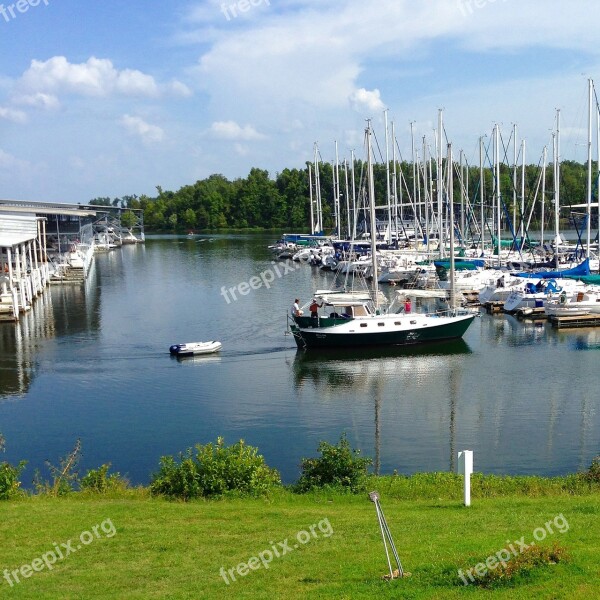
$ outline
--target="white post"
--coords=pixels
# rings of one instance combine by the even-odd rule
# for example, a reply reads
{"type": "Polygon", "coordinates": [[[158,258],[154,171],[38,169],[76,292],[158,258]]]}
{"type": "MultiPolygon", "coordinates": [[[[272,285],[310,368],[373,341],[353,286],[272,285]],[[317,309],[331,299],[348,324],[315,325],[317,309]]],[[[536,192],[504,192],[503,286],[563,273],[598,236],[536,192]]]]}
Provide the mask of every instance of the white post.
{"type": "Polygon", "coordinates": [[[464,505],[468,507],[471,505],[471,500],[470,477],[473,472],[473,451],[467,450],[458,453],[458,474],[464,475],[464,505]]]}

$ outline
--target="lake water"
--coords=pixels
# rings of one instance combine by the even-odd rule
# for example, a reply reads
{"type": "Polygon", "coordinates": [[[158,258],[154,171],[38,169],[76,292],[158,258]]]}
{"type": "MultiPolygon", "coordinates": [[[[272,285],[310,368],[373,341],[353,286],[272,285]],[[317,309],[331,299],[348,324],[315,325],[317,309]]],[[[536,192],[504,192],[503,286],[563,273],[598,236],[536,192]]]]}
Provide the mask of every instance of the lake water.
{"type": "Polygon", "coordinates": [[[95,267],[84,286],[52,286],[18,325],[0,323],[0,430],[7,440],[6,461],[28,460],[22,481],[29,486],[35,469],[43,469],[46,458],[55,464],[82,438],[81,472],[107,462],[135,483],[147,483],[162,454],[174,454],[190,446],[223,437],[230,444],[242,438],[259,448],[269,465],[280,470],[285,483],[297,479],[301,458],[315,455],[319,440],[336,442],[344,431],[353,446],[374,459],[375,468],[382,473],[454,469],[457,451],[473,449],[476,470],[489,473],[555,475],[584,469],[600,451],[599,374],[600,330],[555,331],[546,324],[523,323],[511,317],[482,315],[459,341],[422,347],[327,353],[297,351],[292,336],[286,336],[286,316],[295,296],[307,301],[314,289],[330,286],[333,278],[304,265],[287,270],[279,264],[279,277],[266,246],[274,240],[272,236],[151,237],[144,246],[127,247],[96,257],[95,267]],[[218,339],[224,344],[219,356],[178,360],[167,353],[172,343],[218,339]],[[270,268],[275,279],[268,290],[264,285],[228,303],[220,290],[245,282],[270,268]]]}

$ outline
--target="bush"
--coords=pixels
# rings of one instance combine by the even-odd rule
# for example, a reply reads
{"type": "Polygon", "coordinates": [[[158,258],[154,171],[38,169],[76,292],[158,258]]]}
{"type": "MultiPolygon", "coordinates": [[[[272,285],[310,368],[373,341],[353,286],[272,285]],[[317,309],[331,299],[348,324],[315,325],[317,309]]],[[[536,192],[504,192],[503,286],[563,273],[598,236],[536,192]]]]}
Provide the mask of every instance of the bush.
{"type": "Polygon", "coordinates": [[[20,461],[17,466],[13,466],[6,462],[0,463],[0,500],[7,500],[19,495],[21,482],[19,480],[20,475],[26,465],[26,461],[20,461]]]}
{"type": "Polygon", "coordinates": [[[273,487],[281,484],[279,473],[266,465],[263,456],[258,454],[258,449],[251,446],[247,446],[243,440],[229,447],[225,446],[223,438],[218,438],[216,444],[210,443],[203,446],[199,444],[183,453],[179,454],[178,460],[171,456],[160,457],[160,470],[153,475],[150,487],[152,495],[162,495],[185,500],[202,497],[217,497],[229,494],[237,494],[257,497],[268,494],[273,487]]]}
{"type": "Polygon", "coordinates": [[[40,473],[37,469],[34,476],[34,486],[38,494],[43,495],[56,496],[54,497],[66,495],[74,491],[76,486],[79,481],[79,477],[76,468],[81,457],[81,442],[78,438],[72,451],[64,457],[59,460],[59,466],[55,466],[47,460],[45,462],[52,476],[52,483],[42,478],[40,473]]]}
{"type": "MultiPolygon", "coordinates": [[[[515,557],[504,563],[498,563],[494,569],[486,569],[484,575],[480,576],[476,573],[473,573],[474,584],[485,588],[496,587],[508,583],[517,578],[526,576],[536,569],[563,562],[568,562],[570,558],[568,553],[564,547],[555,542],[552,546],[547,546],[531,545],[515,557]]],[[[510,555],[509,549],[504,549],[509,555],[510,555]]]]}
{"type": "Polygon", "coordinates": [[[584,475],[586,480],[591,483],[600,483],[600,456],[596,456],[593,460],[588,470],[584,475]]]}
{"type": "Polygon", "coordinates": [[[371,458],[359,458],[360,450],[352,450],[345,433],[341,436],[338,445],[333,445],[321,440],[317,450],[321,454],[321,458],[313,458],[303,459],[301,465],[302,473],[295,487],[297,491],[303,493],[315,488],[319,488],[327,486],[349,490],[354,493],[362,492],[366,489],[367,469],[372,463],[371,458]]]}
{"type": "Polygon", "coordinates": [[[80,482],[80,487],[82,491],[88,491],[101,494],[117,490],[125,490],[130,483],[118,473],[107,474],[110,468],[110,463],[101,465],[98,469],[89,470],[80,482]]]}

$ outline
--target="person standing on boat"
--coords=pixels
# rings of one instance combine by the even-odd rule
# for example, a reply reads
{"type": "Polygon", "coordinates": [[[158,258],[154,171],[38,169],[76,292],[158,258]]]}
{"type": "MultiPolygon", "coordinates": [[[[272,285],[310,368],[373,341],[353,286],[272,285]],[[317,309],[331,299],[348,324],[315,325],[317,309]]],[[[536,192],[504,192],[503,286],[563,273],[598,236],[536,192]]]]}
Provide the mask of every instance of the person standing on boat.
{"type": "Polygon", "coordinates": [[[312,302],[309,308],[310,314],[311,314],[311,318],[316,319],[318,319],[318,309],[322,307],[323,303],[319,304],[315,298],[313,298],[312,302]]]}
{"type": "Polygon", "coordinates": [[[408,297],[407,297],[404,304],[405,313],[410,313],[412,308],[411,299],[408,297]]]}
{"type": "Polygon", "coordinates": [[[299,303],[299,299],[295,299],[291,311],[292,316],[298,316],[298,317],[303,315],[303,311],[300,308],[299,303]]]}

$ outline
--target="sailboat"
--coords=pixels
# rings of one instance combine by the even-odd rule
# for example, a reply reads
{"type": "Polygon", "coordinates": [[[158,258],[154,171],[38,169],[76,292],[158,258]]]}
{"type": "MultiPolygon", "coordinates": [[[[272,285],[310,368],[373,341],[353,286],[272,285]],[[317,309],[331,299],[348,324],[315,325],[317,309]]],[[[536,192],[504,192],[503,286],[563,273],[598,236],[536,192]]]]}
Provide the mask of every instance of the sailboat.
{"type": "MultiPolygon", "coordinates": [[[[377,276],[375,203],[371,141],[371,128],[369,123],[366,130],[368,173],[368,183],[371,229],[371,251],[373,275],[373,297],[367,300],[346,295],[324,293],[315,298],[318,307],[326,311],[321,315],[313,305],[311,315],[304,315],[301,310],[292,315],[291,332],[299,348],[341,348],[382,345],[397,346],[453,339],[462,337],[476,316],[472,313],[455,307],[453,289],[450,294],[450,306],[440,311],[415,312],[412,307],[418,304],[430,306],[421,298],[413,303],[407,290],[402,292],[410,298],[397,298],[387,309],[380,306],[377,276]]],[[[451,225],[451,260],[453,264],[453,229],[451,225]]],[[[450,217],[453,222],[452,207],[450,217]]]]}

